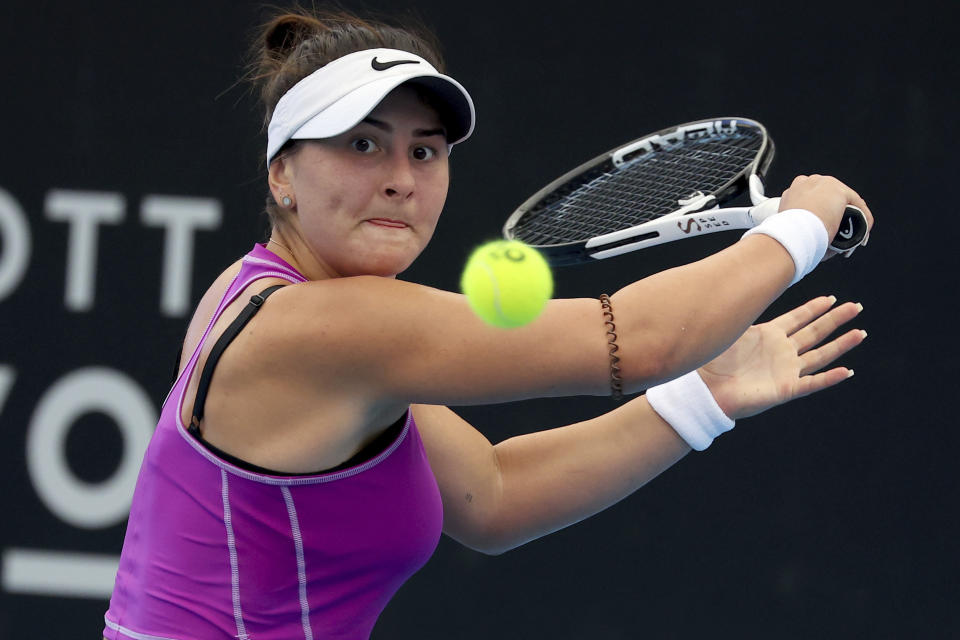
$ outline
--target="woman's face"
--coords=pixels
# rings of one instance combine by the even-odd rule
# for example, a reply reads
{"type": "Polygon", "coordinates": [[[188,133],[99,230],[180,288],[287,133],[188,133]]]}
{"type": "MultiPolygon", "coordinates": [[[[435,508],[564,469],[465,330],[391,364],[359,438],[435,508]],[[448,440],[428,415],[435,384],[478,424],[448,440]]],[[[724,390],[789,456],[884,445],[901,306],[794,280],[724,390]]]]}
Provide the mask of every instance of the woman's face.
{"type": "Polygon", "coordinates": [[[296,203],[295,222],[313,257],[328,277],[362,275],[394,276],[409,267],[432,237],[446,198],[449,181],[447,140],[437,113],[410,88],[400,87],[392,92],[359,124],[344,134],[328,139],[304,141],[296,152],[284,159],[283,172],[296,203]]]}

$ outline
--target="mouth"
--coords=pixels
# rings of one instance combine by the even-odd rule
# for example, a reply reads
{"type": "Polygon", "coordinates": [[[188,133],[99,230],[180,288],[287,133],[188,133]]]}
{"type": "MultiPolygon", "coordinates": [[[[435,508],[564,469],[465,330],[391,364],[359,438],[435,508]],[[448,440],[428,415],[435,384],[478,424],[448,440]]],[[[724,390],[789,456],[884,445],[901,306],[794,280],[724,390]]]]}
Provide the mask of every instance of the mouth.
{"type": "Polygon", "coordinates": [[[410,226],[403,221],[385,218],[373,218],[366,220],[366,222],[379,226],[390,228],[401,229],[406,228],[410,226]]]}

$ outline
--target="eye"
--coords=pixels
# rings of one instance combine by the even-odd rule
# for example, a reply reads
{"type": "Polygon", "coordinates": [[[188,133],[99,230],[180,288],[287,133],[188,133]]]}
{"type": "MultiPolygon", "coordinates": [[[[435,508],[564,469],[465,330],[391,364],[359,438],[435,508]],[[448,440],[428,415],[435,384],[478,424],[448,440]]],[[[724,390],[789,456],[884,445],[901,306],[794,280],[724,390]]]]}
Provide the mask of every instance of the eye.
{"type": "Polygon", "coordinates": [[[378,146],[371,138],[357,138],[351,142],[351,146],[357,151],[364,154],[372,153],[380,148],[378,146]]]}
{"type": "Polygon", "coordinates": [[[412,154],[414,159],[423,161],[430,160],[437,156],[437,152],[433,148],[425,146],[418,146],[413,149],[412,154]]]}

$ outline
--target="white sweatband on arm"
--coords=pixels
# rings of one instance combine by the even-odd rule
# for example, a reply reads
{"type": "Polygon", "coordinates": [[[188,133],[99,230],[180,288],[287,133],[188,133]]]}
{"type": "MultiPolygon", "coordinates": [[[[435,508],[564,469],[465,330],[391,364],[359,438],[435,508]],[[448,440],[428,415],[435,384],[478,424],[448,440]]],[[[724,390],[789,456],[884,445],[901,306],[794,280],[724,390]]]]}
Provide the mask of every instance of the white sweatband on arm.
{"type": "Polygon", "coordinates": [[[747,231],[743,237],[759,233],[774,238],[788,251],[795,264],[795,275],[790,284],[794,284],[815,268],[823,258],[828,248],[829,239],[823,222],[813,213],[804,209],[790,209],[770,216],[757,226],[747,231]]]}
{"type": "Polygon", "coordinates": [[[701,451],[707,448],[716,437],[732,429],[736,422],[725,415],[697,371],[693,371],[678,378],[650,388],[646,393],[647,400],[656,413],[660,415],[693,449],[701,451]]]}

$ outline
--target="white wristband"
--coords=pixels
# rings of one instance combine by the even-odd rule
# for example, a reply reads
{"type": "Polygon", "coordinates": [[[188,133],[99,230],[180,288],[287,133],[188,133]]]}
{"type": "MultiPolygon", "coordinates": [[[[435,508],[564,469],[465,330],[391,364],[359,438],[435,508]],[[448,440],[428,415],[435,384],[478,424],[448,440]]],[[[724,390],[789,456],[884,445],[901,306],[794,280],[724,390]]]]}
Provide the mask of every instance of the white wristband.
{"type": "Polygon", "coordinates": [[[702,451],[712,443],[713,439],[734,427],[735,421],[725,415],[697,371],[693,371],[680,377],[647,390],[646,397],[652,408],[695,450],[702,451]]]}
{"type": "Polygon", "coordinates": [[[790,284],[794,284],[815,268],[823,258],[827,250],[829,239],[823,222],[813,213],[804,209],[791,209],[774,214],[767,218],[759,225],[747,231],[743,237],[759,233],[775,238],[788,252],[795,263],[795,276],[790,284]]]}

